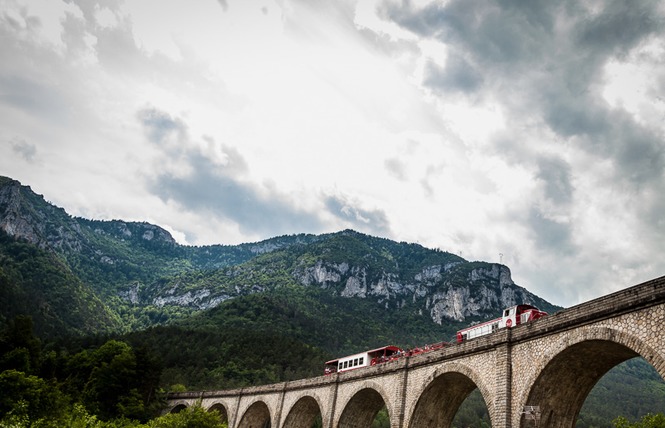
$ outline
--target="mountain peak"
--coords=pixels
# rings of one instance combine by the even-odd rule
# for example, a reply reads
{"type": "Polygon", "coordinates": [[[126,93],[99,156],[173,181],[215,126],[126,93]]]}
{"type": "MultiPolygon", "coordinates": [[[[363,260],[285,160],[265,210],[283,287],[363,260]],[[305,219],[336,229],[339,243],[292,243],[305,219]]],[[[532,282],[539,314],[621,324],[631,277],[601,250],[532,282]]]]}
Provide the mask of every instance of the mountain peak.
{"type": "Polygon", "coordinates": [[[24,186],[19,182],[7,177],[0,177],[0,229],[15,239],[21,239],[45,249],[50,246],[48,236],[50,231],[48,226],[54,222],[65,222],[69,217],[63,210],[52,205],[45,201],[42,195],[35,194],[29,186],[24,186]]]}

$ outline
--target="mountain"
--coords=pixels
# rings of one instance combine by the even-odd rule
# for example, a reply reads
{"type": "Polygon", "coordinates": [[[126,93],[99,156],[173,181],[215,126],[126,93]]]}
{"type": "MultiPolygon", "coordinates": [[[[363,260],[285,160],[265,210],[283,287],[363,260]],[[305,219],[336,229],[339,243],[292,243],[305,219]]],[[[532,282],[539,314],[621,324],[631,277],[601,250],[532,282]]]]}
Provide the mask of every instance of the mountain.
{"type": "MultiPolygon", "coordinates": [[[[144,222],[102,221],[73,217],[17,181],[0,176],[0,332],[16,315],[30,315],[39,337],[52,349],[71,355],[113,337],[160,357],[163,367],[161,385],[185,384],[189,389],[212,389],[261,384],[318,375],[324,360],[391,343],[406,348],[450,339],[458,328],[499,315],[504,307],[527,302],[551,313],[559,309],[513,282],[507,265],[466,260],[454,254],[414,244],[373,237],[350,230],[320,235],[303,234],[277,237],[258,242],[238,245],[187,246],[178,244],[164,228],[144,222]]],[[[659,375],[643,360],[621,364],[598,383],[581,412],[579,426],[609,426],[614,416],[662,410],[665,388],[659,375]],[[622,403],[608,409],[607,403],[622,403]]],[[[478,393],[457,414],[466,421],[460,426],[485,426],[487,415],[483,400],[478,393]]]]}
{"type": "MultiPolygon", "coordinates": [[[[76,288],[69,291],[78,297],[70,301],[93,307],[87,300],[97,299],[98,312],[109,315],[99,319],[99,325],[88,325],[77,319],[62,319],[72,332],[93,332],[95,328],[131,330],[184,318],[203,310],[214,308],[226,300],[285,287],[316,287],[345,298],[364,299],[380,304],[385,310],[408,312],[430,319],[438,325],[460,322],[473,322],[498,314],[503,308],[519,303],[529,303],[549,311],[558,309],[514,283],[506,266],[482,262],[469,262],[451,253],[425,248],[419,245],[368,236],[351,230],[321,235],[304,234],[278,237],[255,243],[237,245],[187,246],[178,244],[166,230],[145,222],[99,221],[72,217],[15,180],[0,177],[0,230],[15,242],[30,245],[46,257],[58,259],[62,269],[75,278],[76,288]]],[[[11,252],[3,251],[6,263],[15,262],[11,252]]],[[[39,326],[39,314],[33,313],[39,326]]]]}

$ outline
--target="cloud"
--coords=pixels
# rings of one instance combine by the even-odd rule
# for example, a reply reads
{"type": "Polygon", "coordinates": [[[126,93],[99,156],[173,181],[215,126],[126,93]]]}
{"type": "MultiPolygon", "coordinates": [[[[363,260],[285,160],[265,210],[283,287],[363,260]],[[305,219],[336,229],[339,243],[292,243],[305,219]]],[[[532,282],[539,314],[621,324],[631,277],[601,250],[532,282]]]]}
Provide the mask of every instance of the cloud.
{"type": "Polygon", "coordinates": [[[1,168],[7,174],[33,186],[75,215],[144,220],[166,225],[194,244],[245,242],[285,233],[328,232],[349,227],[390,238],[463,252],[468,259],[495,260],[500,251],[520,282],[558,303],[569,304],[662,273],[665,265],[652,255],[665,252],[665,130],[663,123],[665,12],[662,2],[486,1],[475,0],[423,1],[370,0],[257,2],[214,0],[192,6],[178,1],[161,0],[158,21],[151,3],[74,0],[40,2],[12,0],[0,14],[0,57],[12,59],[0,63],[1,168]]]}
{"type": "Polygon", "coordinates": [[[385,212],[378,209],[370,210],[361,208],[357,202],[351,201],[347,198],[342,196],[329,195],[325,200],[325,205],[329,212],[335,216],[343,220],[354,229],[380,236],[390,236],[391,232],[388,218],[385,212]]]}
{"type": "Polygon", "coordinates": [[[53,88],[27,77],[13,75],[8,77],[0,77],[0,102],[11,105],[18,109],[36,114],[62,117],[61,112],[67,111],[65,99],[53,88]]]}
{"type": "Polygon", "coordinates": [[[28,142],[22,139],[15,138],[10,142],[13,151],[26,161],[32,163],[35,159],[37,153],[37,149],[35,145],[28,142]]]}
{"type": "Polygon", "coordinates": [[[225,12],[227,11],[229,6],[228,7],[228,2],[225,0],[217,0],[217,1],[222,8],[225,12]]]}
{"type": "MultiPolygon", "coordinates": [[[[637,261],[629,248],[641,241],[655,254],[664,251],[663,244],[655,241],[664,234],[663,222],[656,213],[663,207],[662,195],[665,190],[665,133],[662,124],[662,106],[654,95],[663,84],[662,40],[665,35],[665,11],[659,1],[648,1],[635,4],[618,1],[594,3],[536,1],[490,3],[473,0],[454,0],[446,2],[429,2],[422,7],[413,2],[384,2],[380,10],[383,17],[418,36],[419,46],[433,42],[444,55],[429,57],[435,49],[422,50],[423,69],[420,84],[434,95],[444,115],[457,110],[451,99],[472,111],[498,110],[503,125],[474,140],[463,139],[474,159],[497,160],[507,169],[523,176],[512,199],[499,179],[500,198],[513,204],[501,208],[504,214],[491,215],[504,227],[516,232],[510,239],[523,239],[518,245],[532,253],[522,259],[527,276],[534,285],[551,274],[553,285],[568,286],[577,280],[589,282],[589,295],[605,287],[608,279],[592,282],[590,271],[605,269],[608,263],[627,267],[614,282],[633,280],[637,273],[655,269],[647,258],[637,261]],[[604,93],[613,78],[607,66],[616,64],[640,67],[634,77],[644,80],[637,89],[644,92],[630,112],[616,95],[611,104],[604,93]],[[568,278],[559,278],[542,265],[552,263],[567,265],[568,278]],[[521,219],[525,228],[523,236],[515,219],[521,219]],[[601,256],[597,248],[608,248],[601,256]],[[585,263],[584,270],[574,264],[585,263]]],[[[480,116],[475,126],[487,128],[480,116]]]]}
{"type": "Polygon", "coordinates": [[[465,92],[469,93],[477,91],[481,87],[483,80],[482,76],[469,62],[459,55],[453,54],[447,58],[446,66],[442,68],[433,62],[428,62],[424,72],[424,85],[433,89],[437,92],[445,93],[452,92],[465,92]]]}
{"type": "Polygon", "coordinates": [[[569,224],[549,218],[541,212],[538,208],[532,207],[529,213],[527,221],[533,234],[535,235],[535,241],[539,250],[553,251],[556,254],[564,254],[569,256],[576,251],[573,244],[572,239],[573,235],[569,224]]]}
{"type": "Polygon", "coordinates": [[[189,140],[187,125],[180,118],[174,118],[167,113],[159,110],[153,107],[147,107],[137,111],[137,118],[142,125],[148,139],[152,143],[163,146],[171,146],[176,148],[180,148],[182,144],[189,140]]]}
{"type": "MultiPolygon", "coordinates": [[[[625,59],[648,41],[663,36],[665,19],[657,1],[634,4],[617,1],[603,3],[594,8],[575,2],[522,2],[492,3],[454,0],[443,4],[434,2],[419,10],[407,2],[400,5],[389,3],[384,4],[384,14],[414,33],[445,43],[448,52],[445,66],[428,61],[423,74],[423,85],[433,89],[441,95],[455,91],[473,93],[483,86],[485,98],[503,102],[503,112],[508,122],[517,126],[530,123],[552,131],[559,138],[540,143],[539,151],[547,144],[554,150],[568,151],[570,143],[601,160],[610,160],[616,167],[616,175],[611,178],[636,185],[648,182],[657,183],[663,179],[665,164],[662,127],[639,122],[623,109],[609,106],[602,95],[605,79],[605,66],[611,61],[625,59]]],[[[572,176],[586,173],[569,165],[556,186],[551,174],[554,164],[535,154],[536,150],[502,152],[510,162],[529,163],[537,171],[536,176],[546,181],[548,196],[570,200],[572,176]]],[[[522,129],[514,129],[508,139],[519,140],[529,136],[522,129]]],[[[532,138],[543,138],[543,131],[532,138]]]]}
{"type": "Polygon", "coordinates": [[[390,158],[385,160],[384,165],[390,174],[396,178],[401,181],[406,181],[406,172],[405,170],[406,166],[404,162],[396,158],[390,158]]]}
{"type": "Polygon", "coordinates": [[[537,177],[544,182],[545,188],[545,197],[558,205],[568,205],[572,200],[574,188],[571,182],[571,166],[561,158],[553,157],[544,157],[538,160],[538,170],[537,177]]]}
{"type": "Polygon", "coordinates": [[[278,193],[262,194],[256,187],[238,180],[226,174],[224,170],[202,155],[192,154],[187,158],[193,173],[181,177],[166,173],[160,174],[150,184],[151,191],[164,200],[173,200],[186,209],[200,214],[207,213],[219,219],[227,219],[237,223],[242,232],[248,235],[259,234],[263,236],[308,232],[320,232],[323,226],[317,216],[297,209],[289,198],[278,193]]]}
{"type": "MultiPolygon", "coordinates": [[[[246,161],[236,149],[222,145],[218,151],[221,156],[214,157],[214,153],[206,153],[190,140],[186,122],[152,106],[138,111],[137,117],[150,141],[158,145],[171,156],[177,151],[185,168],[167,168],[156,173],[155,177],[149,180],[148,186],[150,191],[166,202],[173,201],[186,210],[205,216],[211,216],[219,220],[229,220],[237,224],[242,233],[249,235],[271,236],[303,232],[316,233],[323,229],[322,223],[316,214],[307,212],[297,208],[295,200],[271,187],[263,188],[241,178],[249,171],[246,161]]],[[[214,140],[208,136],[202,137],[210,146],[214,146],[214,140]]]]}

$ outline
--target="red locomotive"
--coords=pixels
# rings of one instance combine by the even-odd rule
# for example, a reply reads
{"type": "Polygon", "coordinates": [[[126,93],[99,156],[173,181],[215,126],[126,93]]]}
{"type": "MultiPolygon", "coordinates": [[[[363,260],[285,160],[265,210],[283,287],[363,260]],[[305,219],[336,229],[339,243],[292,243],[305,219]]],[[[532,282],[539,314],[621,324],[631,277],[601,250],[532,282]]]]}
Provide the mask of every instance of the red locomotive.
{"type": "MultiPolygon", "coordinates": [[[[438,349],[451,344],[446,342],[441,342],[436,344],[413,349],[405,350],[395,346],[387,346],[340,358],[326,362],[324,371],[326,375],[394,361],[402,357],[416,355],[438,349]]],[[[458,331],[456,335],[457,343],[492,333],[503,328],[509,328],[532,321],[547,315],[547,313],[538,309],[534,306],[522,304],[505,309],[502,313],[502,317],[466,328],[458,331]]]]}
{"type": "Polygon", "coordinates": [[[547,315],[547,313],[539,310],[534,306],[522,304],[511,307],[504,310],[502,317],[466,328],[458,331],[456,337],[458,344],[466,340],[471,339],[488,334],[503,328],[510,328],[517,325],[535,320],[547,315]]]}

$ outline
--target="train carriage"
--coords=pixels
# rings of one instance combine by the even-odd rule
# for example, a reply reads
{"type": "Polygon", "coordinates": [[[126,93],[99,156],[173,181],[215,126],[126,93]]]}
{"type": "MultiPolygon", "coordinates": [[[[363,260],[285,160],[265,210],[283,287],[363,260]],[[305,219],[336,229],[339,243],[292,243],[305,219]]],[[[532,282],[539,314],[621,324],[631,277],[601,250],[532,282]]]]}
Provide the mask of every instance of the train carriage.
{"type": "Polygon", "coordinates": [[[531,305],[521,304],[505,309],[502,314],[502,317],[463,329],[457,332],[457,341],[458,343],[481,336],[492,333],[498,329],[509,328],[528,322],[532,321],[547,315],[547,313],[542,311],[531,305]]]}
{"type": "MultiPolygon", "coordinates": [[[[332,360],[325,363],[324,371],[326,375],[343,372],[396,360],[402,357],[407,357],[443,348],[450,343],[442,342],[436,344],[404,351],[400,348],[395,346],[387,346],[332,360]]],[[[522,304],[505,309],[501,317],[496,319],[472,326],[458,331],[455,339],[459,343],[495,332],[500,329],[509,328],[538,319],[548,314],[530,305],[522,304]]]]}
{"type": "Polygon", "coordinates": [[[325,363],[325,374],[329,374],[333,373],[342,372],[359,368],[371,366],[398,358],[403,352],[401,348],[392,345],[371,350],[361,353],[329,361],[325,363]]]}

